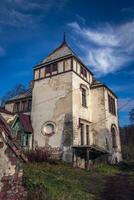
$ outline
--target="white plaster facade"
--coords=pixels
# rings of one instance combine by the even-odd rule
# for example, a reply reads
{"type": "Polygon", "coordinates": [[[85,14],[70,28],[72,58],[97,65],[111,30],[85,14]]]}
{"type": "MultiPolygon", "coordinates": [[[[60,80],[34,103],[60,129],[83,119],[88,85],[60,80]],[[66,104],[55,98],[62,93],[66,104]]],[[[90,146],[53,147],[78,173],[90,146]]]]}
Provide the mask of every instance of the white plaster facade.
{"type": "MultiPolygon", "coordinates": [[[[34,69],[34,81],[32,93],[32,104],[31,119],[33,130],[33,147],[48,147],[60,149],[63,153],[63,160],[71,162],[72,160],[72,147],[77,146],[77,147],[81,146],[90,147],[94,146],[108,153],[109,162],[113,163],[121,161],[121,150],[117,108],[117,97],[107,86],[95,80],[95,79],[92,73],[81,61],[74,53],[67,44],[65,40],[63,43],[38,65],[34,69]],[[108,94],[112,98],[113,106],[112,104],[113,113],[110,112],[108,94]],[[86,96],[86,106],[83,106],[82,100],[83,102],[82,92],[84,88],[86,96]],[[113,147],[112,127],[114,127],[115,133],[115,138],[116,146],[113,147]],[[81,135],[81,125],[83,125],[83,142],[81,135]]],[[[13,105],[8,105],[10,109],[13,105]]]]}
{"type": "Polygon", "coordinates": [[[31,116],[32,124],[34,132],[34,146],[44,147],[48,146],[52,148],[60,148],[63,152],[63,159],[67,161],[72,161],[72,146],[97,146],[104,150],[108,152],[110,162],[114,163],[121,161],[121,151],[119,131],[118,123],[117,104],[117,99],[113,92],[106,86],[100,83],[94,83],[94,79],[93,75],[78,58],[71,54],[65,55],[66,48],[69,48],[66,43],[64,43],[45,59],[40,65],[35,67],[35,80],[33,89],[32,102],[32,111],[31,116]],[[115,98],[116,115],[110,114],[109,112],[108,97],[108,93],[114,100],[115,98]],[[54,131],[51,135],[43,133],[43,127],[46,131],[45,123],[54,124],[54,131]],[[113,123],[116,128],[116,148],[113,148],[112,144],[112,140],[111,127],[113,123]],[[82,88],[86,89],[86,106],[82,106],[82,88]],[[51,66],[56,63],[58,69],[54,72],[48,72],[46,68],[51,66]],[[80,126],[81,122],[84,126],[83,144],[81,144],[81,133],[80,126]],[[87,142],[86,130],[86,126],[90,127],[89,128],[89,137],[87,142]],[[85,76],[81,71],[81,66],[87,71],[85,76]],[[61,56],[63,50],[63,55],[61,56]]]}

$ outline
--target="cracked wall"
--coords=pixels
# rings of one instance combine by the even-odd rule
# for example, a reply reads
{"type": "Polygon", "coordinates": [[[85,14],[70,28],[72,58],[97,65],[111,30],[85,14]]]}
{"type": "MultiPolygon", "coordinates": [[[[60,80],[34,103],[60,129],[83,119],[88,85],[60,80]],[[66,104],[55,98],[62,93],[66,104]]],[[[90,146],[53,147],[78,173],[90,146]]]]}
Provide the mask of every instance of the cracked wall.
{"type": "MultiPolygon", "coordinates": [[[[32,123],[34,131],[34,145],[37,146],[43,147],[46,145],[53,148],[58,147],[62,149],[62,150],[66,152],[68,151],[70,155],[70,145],[72,141],[72,72],[68,72],[68,73],[61,74],[50,78],[43,79],[39,81],[35,82],[33,92],[32,113],[31,117],[32,119],[32,123]],[[55,123],[55,129],[54,134],[50,135],[52,136],[42,134],[42,128],[43,124],[47,122],[47,121],[55,123]]],[[[66,159],[66,156],[64,156],[64,159],[66,159]]]]}

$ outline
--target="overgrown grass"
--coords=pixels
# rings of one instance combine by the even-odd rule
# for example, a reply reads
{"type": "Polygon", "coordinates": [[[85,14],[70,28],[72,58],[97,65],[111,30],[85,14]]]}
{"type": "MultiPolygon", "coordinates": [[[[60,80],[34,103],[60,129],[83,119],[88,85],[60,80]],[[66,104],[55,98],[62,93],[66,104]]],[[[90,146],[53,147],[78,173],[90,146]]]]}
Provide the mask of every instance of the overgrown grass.
{"type": "Polygon", "coordinates": [[[96,165],[95,171],[99,173],[101,173],[105,175],[109,175],[110,176],[120,172],[120,171],[119,167],[110,165],[108,165],[101,163],[103,164],[96,165]]]}
{"type": "Polygon", "coordinates": [[[24,166],[24,183],[27,190],[29,191],[28,200],[35,200],[33,199],[40,200],[92,200],[99,199],[99,195],[103,189],[105,182],[105,180],[106,176],[115,174],[119,172],[119,171],[116,167],[105,165],[98,165],[96,168],[89,171],[84,170],[75,168],[67,164],[62,163],[56,164],[51,165],[51,164],[44,163],[40,164],[35,163],[33,164],[29,164],[24,166]]]}

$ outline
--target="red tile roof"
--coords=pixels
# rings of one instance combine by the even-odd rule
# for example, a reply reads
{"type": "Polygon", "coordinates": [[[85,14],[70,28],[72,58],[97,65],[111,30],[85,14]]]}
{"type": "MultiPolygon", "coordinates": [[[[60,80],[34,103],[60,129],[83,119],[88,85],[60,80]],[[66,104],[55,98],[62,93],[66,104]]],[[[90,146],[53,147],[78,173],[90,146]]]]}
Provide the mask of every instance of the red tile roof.
{"type": "Polygon", "coordinates": [[[25,132],[32,133],[33,132],[33,128],[32,128],[30,116],[25,114],[19,113],[21,114],[18,114],[20,121],[20,122],[23,127],[25,132]]]}

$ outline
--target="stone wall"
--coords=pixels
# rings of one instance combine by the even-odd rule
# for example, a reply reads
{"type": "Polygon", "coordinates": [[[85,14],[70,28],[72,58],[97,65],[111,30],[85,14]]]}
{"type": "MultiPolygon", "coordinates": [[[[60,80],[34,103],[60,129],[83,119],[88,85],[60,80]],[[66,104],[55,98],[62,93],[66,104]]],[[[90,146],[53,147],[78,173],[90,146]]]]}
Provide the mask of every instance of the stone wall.
{"type": "Polygon", "coordinates": [[[11,148],[6,140],[6,138],[5,137],[3,142],[3,135],[4,134],[0,133],[0,200],[25,200],[26,198],[26,193],[24,188],[22,179],[23,173],[20,160],[19,159],[15,154],[11,148]]]}

